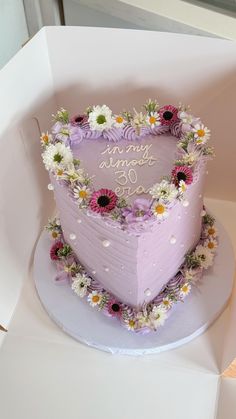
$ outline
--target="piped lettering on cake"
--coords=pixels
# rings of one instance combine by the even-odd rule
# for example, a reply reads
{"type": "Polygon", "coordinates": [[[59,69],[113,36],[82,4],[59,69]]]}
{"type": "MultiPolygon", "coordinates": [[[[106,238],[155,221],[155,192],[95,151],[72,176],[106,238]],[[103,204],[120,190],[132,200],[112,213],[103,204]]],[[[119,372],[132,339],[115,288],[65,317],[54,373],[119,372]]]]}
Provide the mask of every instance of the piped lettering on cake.
{"type": "Polygon", "coordinates": [[[107,157],[99,163],[99,169],[114,169],[115,181],[118,185],[115,190],[115,193],[120,197],[124,196],[129,197],[135,195],[147,194],[150,189],[140,184],[138,185],[139,180],[138,177],[137,169],[142,166],[151,167],[159,160],[151,153],[152,144],[129,144],[123,147],[115,145],[107,144],[105,149],[100,154],[107,157]],[[138,155],[135,159],[133,155],[135,153],[138,155]],[[132,158],[129,158],[128,154],[132,154],[132,158]]]}

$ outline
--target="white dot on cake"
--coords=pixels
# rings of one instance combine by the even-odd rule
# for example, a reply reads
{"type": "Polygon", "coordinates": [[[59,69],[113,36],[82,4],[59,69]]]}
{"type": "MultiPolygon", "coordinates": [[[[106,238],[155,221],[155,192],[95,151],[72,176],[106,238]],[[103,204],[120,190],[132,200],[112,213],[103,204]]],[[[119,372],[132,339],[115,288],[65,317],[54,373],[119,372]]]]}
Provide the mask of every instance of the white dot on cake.
{"type": "Polygon", "coordinates": [[[111,243],[110,242],[110,241],[105,239],[105,240],[102,241],[103,248],[104,247],[106,248],[109,247],[111,243]]]}
{"type": "Polygon", "coordinates": [[[175,244],[177,240],[175,236],[173,234],[170,239],[170,243],[173,244],[175,244]]]}
{"type": "Polygon", "coordinates": [[[155,261],[153,264],[153,267],[157,266],[156,265],[155,261]]]}
{"type": "Polygon", "coordinates": [[[71,233],[69,237],[70,237],[71,240],[75,240],[76,239],[76,235],[73,233],[71,233]]]}
{"type": "Polygon", "coordinates": [[[109,268],[108,267],[104,267],[104,270],[105,272],[109,272],[109,268]]]}
{"type": "Polygon", "coordinates": [[[54,186],[52,184],[48,184],[48,190],[52,190],[50,191],[54,190],[54,186]]]}
{"type": "Polygon", "coordinates": [[[121,265],[121,270],[125,269],[124,268],[124,265],[121,265]]]}
{"type": "Polygon", "coordinates": [[[189,205],[189,201],[188,200],[184,200],[182,204],[184,207],[188,207],[189,205]]]}
{"type": "Polygon", "coordinates": [[[128,245],[129,241],[129,240],[127,239],[125,240],[128,245]]]}
{"type": "Polygon", "coordinates": [[[179,213],[177,217],[180,221],[181,218],[181,215],[179,213]]]}
{"type": "Polygon", "coordinates": [[[81,219],[77,219],[77,223],[81,224],[80,223],[83,221],[81,219]]]}
{"type": "Polygon", "coordinates": [[[148,287],[144,292],[145,296],[149,297],[150,295],[151,297],[151,291],[148,287]]]}
{"type": "Polygon", "coordinates": [[[94,270],[92,270],[92,274],[95,275],[96,273],[96,271],[94,270]]]}

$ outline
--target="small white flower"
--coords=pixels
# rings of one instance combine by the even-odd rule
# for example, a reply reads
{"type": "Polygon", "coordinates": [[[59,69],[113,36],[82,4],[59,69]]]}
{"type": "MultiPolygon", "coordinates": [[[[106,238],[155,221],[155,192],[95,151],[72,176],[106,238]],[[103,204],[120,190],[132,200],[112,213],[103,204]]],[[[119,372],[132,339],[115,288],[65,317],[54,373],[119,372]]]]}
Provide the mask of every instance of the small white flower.
{"type": "Polygon", "coordinates": [[[81,204],[85,202],[90,198],[91,194],[91,193],[90,189],[85,186],[76,186],[73,191],[74,195],[78,202],[78,204],[81,204]]]}
{"type": "Polygon", "coordinates": [[[193,129],[194,135],[195,140],[196,138],[196,143],[199,145],[204,144],[207,142],[210,137],[210,130],[201,123],[197,123],[196,126],[195,124],[193,129]]]}
{"type": "Polygon", "coordinates": [[[161,304],[161,308],[165,309],[166,310],[170,309],[172,307],[173,303],[173,301],[167,296],[165,297],[164,297],[161,304]]]}
{"type": "Polygon", "coordinates": [[[174,184],[171,183],[166,180],[162,180],[161,182],[156,184],[151,188],[149,192],[152,196],[152,198],[159,199],[161,203],[162,202],[172,202],[176,197],[178,193],[178,191],[174,184]]]}
{"type": "Polygon", "coordinates": [[[187,282],[188,281],[192,281],[194,278],[197,272],[197,271],[192,268],[188,269],[186,269],[183,271],[183,275],[187,282]]]}
{"type": "Polygon", "coordinates": [[[43,161],[47,170],[56,170],[60,168],[66,168],[70,166],[73,162],[73,156],[71,151],[70,148],[61,143],[57,143],[54,145],[55,144],[50,144],[45,150],[42,154],[43,161]]]}
{"type": "Polygon", "coordinates": [[[136,329],[136,323],[135,319],[134,319],[130,318],[132,319],[127,319],[124,321],[126,326],[128,330],[132,331],[136,329]]]}
{"type": "Polygon", "coordinates": [[[196,256],[197,256],[201,263],[201,265],[205,270],[213,264],[213,256],[214,256],[212,252],[209,248],[202,245],[198,245],[196,248],[195,252],[194,252],[196,256]]]}
{"type": "Polygon", "coordinates": [[[196,118],[194,117],[190,114],[184,111],[180,111],[178,114],[179,119],[181,119],[183,123],[187,125],[191,125],[196,118]]]}
{"type": "Polygon", "coordinates": [[[168,209],[164,203],[159,202],[155,201],[152,206],[152,211],[155,216],[158,220],[163,220],[167,218],[169,214],[168,209]]]}
{"type": "Polygon", "coordinates": [[[113,125],[118,128],[122,128],[124,125],[126,121],[125,120],[123,116],[121,115],[114,115],[113,120],[113,125]]]}
{"type": "Polygon", "coordinates": [[[213,251],[217,248],[218,244],[215,238],[211,237],[209,238],[205,241],[204,242],[204,246],[208,248],[209,250],[213,251]]]}
{"type": "Polygon", "coordinates": [[[215,226],[208,226],[204,231],[204,233],[206,236],[210,236],[212,238],[216,238],[218,234],[218,232],[215,226]]]}
{"type": "Polygon", "coordinates": [[[102,294],[96,291],[91,291],[93,292],[88,295],[88,300],[89,304],[93,307],[97,306],[101,303],[102,299],[102,294]]]}
{"type": "Polygon", "coordinates": [[[89,114],[88,122],[89,122],[90,127],[92,130],[103,131],[104,129],[108,129],[111,128],[113,120],[112,119],[112,112],[110,108],[105,105],[101,105],[103,106],[94,106],[92,110],[89,114]]]}
{"type": "Polygon", "coordinates": [[[142,112],[137,112],[134,108],[134,113],[133,117],[132,124],[135,129],[139,129],[147,124],[146,123],[145,117],[142,112]]]}
{"type": "Polygon", "coordinates": [[[186,283],[182,285],[180,289],[180,294],[179,294],[181,298],[184,298],[190,293],[191,289],[191,285],[188,283],[186,283]]]}
{"type": "Polygon", "coordinates": [[[161,124],[160,119],[160,117],[158,113],[156,112],[152,112],[146,116],[146,121],[147,125],[151,126],[151,128],[155,128],[153,127],[158,126],[161,124]]]}
{"type": "Polygon", "coordinates": [[[84,274],[77,273],[77,275],[73,279],[72,286],[71,286],[73,291],[79,296],[82,298],[86,295],[87,291],[87,287],[90,285],[91,281],[91,279],[84,274]]]}
{"type": "Polygon", "coordinates": [[[155,329],[159,327],[160,326],[164,325],[165,321],[167,317],[167,310],[159,306],[154,306],[151,313],[150,314],[149,319],[150,317],[151,326],[155,329]]]}
{"type": "Polygon", "coordinates": [[[47,146],[48,144],[52,142],[52,135],[48,133],[48,131],[45,133],[43,132],[40,137],[41,143],[43,146],[47,146]]]}
{"type": "Polygon", "coordinates": [[[179,183],[179,185],[178,190],[180,194],[184,194],[186,192],[187,188],[187,185],[186,184],[182,179],[179,183]]]}

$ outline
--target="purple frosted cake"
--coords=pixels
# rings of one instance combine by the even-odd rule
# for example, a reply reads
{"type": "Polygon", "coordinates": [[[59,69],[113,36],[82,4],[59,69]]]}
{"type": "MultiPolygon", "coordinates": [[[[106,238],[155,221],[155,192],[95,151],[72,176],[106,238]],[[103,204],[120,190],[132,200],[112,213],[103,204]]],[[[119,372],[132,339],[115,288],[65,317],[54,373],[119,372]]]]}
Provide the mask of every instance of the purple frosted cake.
{"type": "Polygon", "coordinates": [[[202,274],[213,262],[214,252],[217,246],[216,233],[213,217],[206,213],[203,204],[203,194],[207,160],[212,154],[212,149],[207,144],[210,132],[197,117],[192,116],[188,109],[182,106],[177,107],[170,105],[160,107],[156,101],[149,100],[143,107],[144,112],[125,112],[115,115],[106,105],[89,107],[86,112],[70,119],[67,111],[63,109],[57,112],[51,134],[43,133],[41,139],[44,150],[42,155],[45,166],[50,173],[49,189],[54,191],[59,218],[50,221],[47,227],[54,241],[50,253],[51,258],[57,265],[58,273],[55,281],[65,281],[79,297],[86,299],[91,306],[109,316],[117,318],[127,329],[139,332],[155,330],[164,323],[175,303],[184,299],[202,274]]]}

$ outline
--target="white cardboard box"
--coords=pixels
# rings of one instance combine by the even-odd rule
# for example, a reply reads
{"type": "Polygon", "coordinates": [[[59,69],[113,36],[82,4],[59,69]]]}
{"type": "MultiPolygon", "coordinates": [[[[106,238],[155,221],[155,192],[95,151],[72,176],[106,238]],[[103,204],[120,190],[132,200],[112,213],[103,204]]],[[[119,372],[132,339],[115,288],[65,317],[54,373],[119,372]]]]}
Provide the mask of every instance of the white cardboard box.
{"type": "Polygon", "coordinates": [[[235,418],[234,381],[219,376],[236,356],[236,312],[235,295],[230,306],[207,332],[189,344],[170,352],[137,359],[130,357],[114,357],[86,347],[74,341],[54,325],[41,307],[34,288],[31,271],[34,249],[41,230],[54,208],[52,196],[46,187],[48,179],[40,158],[39,132],[50,128],[52,114],[62,105],[74,114],[90,104],[105,103],[115,111],[134,105],[138,108],[148,97],[157,98],[160,103],[189,103],[195,115],[201,115],[206,125],[210,127],[217,157],[210,165],[207,186],[208,205],[227,228],[236,250],[236,191],[235,187],[236,173],[235,157],[236,153],[235,128],[236,71],[236,44],[230,41],[164,33],[100,28],[52,27],[41,30],[8,64],[0,73],[1,108],[0,117],[1,152],[0,179],[1,189],[0,216],[0,324],[9,332],[1,332],[0,344],[3,340],[0,355],[0,409],[4,419],[27,418],[113,418],[132,419],[150,415],[164,419],[235,418]]]}

